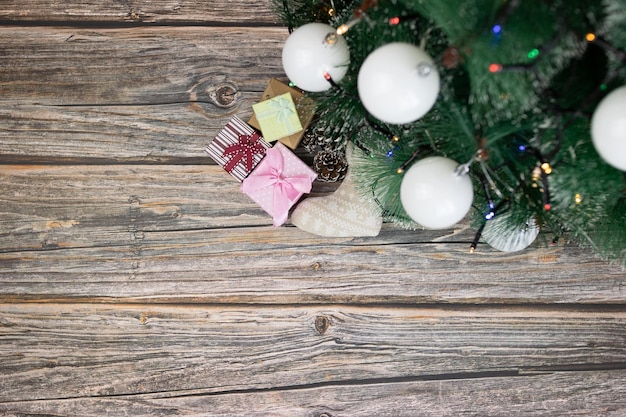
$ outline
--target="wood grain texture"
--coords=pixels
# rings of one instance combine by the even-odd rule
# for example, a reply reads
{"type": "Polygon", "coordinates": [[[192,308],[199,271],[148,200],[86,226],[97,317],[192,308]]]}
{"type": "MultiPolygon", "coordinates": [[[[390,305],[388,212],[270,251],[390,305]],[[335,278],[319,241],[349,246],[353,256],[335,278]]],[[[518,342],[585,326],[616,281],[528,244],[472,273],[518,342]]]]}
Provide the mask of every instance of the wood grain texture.
{"type": "MultiPolygon", "coordinates": [[[[198,230],[272,225],[270,216],[240,190],[240,184],[220,167],[213,165],[89,165],[51,166],[0,165],[0,182],[4,191],[0,194],[0,252],[66,248],[127,245],[132,235],[146,232],[198,230]]],[[[310,196],[322,195],[334,191],[338,184],[315,182],[310,196]]],[[[202,158],[209,164],[210,158],[205,154],[202,158]]]]}
{"type": "MultiPolygon", "coordinates": [[[[106,165],[102,166],[0,166],[0,179],[4,190],[0,197],[0,294],[14,299],[39,297],[46,299],[97,297],[120,301],[272,303],[279,299],[289,303],[343,302],[410,303],[456,302],[469,303],[624,303],[625,274],[620,268],[598,261],[587,249],[565,246],[546,247],[544,242],[525,252],[505,255],[481,245],[475,254],[467,252],[473,234],[465,224],[452,231],[406,231],[387,225],[377,238],[322,238],[291,227],[272,228],[270,217],[239,190],[239,184],[217,166],[106,165]]],[[[330,186],[318,184],[318,191],[328,191],[330,186]]]]}
{"type": "MultiPolygon", "coordinates": [[[[4,252],[27,250],[100,246],[116,246],[127,243],[129,232],[186,231],[227,228],[266,226],[271,224],[271,217],[240,190],[240,184],[220,167],[213,165],[88,165],[48,166],[0,165],[0,182],[4,191],[0,194],[0,246],[4,252]]],[[[397,242],[406,242],[411,234],[422,241],[430,241],[434,239],[466,242],[472,237],[466,226],[461,225],[458,231],[423,231],[419,232],[399,231],[397,242]]],[[[322,195],[335,191],[337,184],[315,182],[310,196],[322,195]]],[[[328,240],[307,236],[298,238],[298,245],[315,245],[328,240]]],[[[344,242],[352,239],[327,239],[336,242],[344,242]]],[[[210,159],[206,154],[203,159],[208,163],[210,159]]],[[[225,243],[231,239],[225,235],[225,243]]],[[[386,238],[381,242],[390,243],[386,238]]]]}
{"type": "Polygon", "coordinates": [[[382,308],[343,306],[284,307],[190,306],[124,306],[29,304],[6,304],[0,306],[0,326],[3,342],[0,346],[0,369],[1,402],[168,392],[172,395],[184,395],[190,391],[215,394],[251,390],[277,390],[328,384],[366,384],[379,380],[476,377],[483,373],[522,374],[532,372],[552,372],[556,369],[600,370],[626,364],[626,312],[565,311],[510,308],[494,309],[382,308]],[[320,317],[324,317],[329,325],[315,326],[320,317]]]}
{"type": "MultiPolygon", "coordinates": [[[[75,105],[153,105],[193,101],[212,101],[208,91],[215,83],[232,80],[239,81],[246,87],[254,86],[262,91],[270,77],[279,74],[282,45],[287,36],[286,30],[279,28],[142,27],[122,29],[38,28],[0,27],[1,52],[3,56],[0,82],[3,101],[18,101],[24,103],[70,106],[75,105]],[[264,83],[257,86],[254,81],[264,83]]],[[[236,100],[218,103],[213,100],[213,105],[236,107],[236,100]]]]}
{"type": "Polygon", "coordinates": [[[277,24],[278,20],[271,7],[271,0],[250,1],[246,0],[213,0],[209,1],[195,0],[131,0],[121,1],[111,0],[93,1],[75,0],[59,1],[27,0],[23,1],[3,0],[0,4],[0,21],[15,22],[40,22],[72,24],[93,22],[98,23],[169,23],[234,24],[258,25],[263,24],[277,24]]]}
{"type": "MultiPolygon", "coordinates": [[[[115,415],[316,416],[622,416],[626,414],[626,273],[597,259],[588,250],[562,242],[552,247],[540,241],[524,252],[503,255],[482,244],[472,256],[467,252],[474,232],[464,223],[445,231],[405,231],[386,224],[377,238],[319,238],[289,225],[273,229],[270,217],[238,190],[240,185],[206,156],[203,148],[235,113],[246,120],[270,78],[283,76],[280,54],[287,35],[270,10],[271,0],[127,0],[80,1],[5,0],[0,5],[0,414],[9,416],[52,415],[91,416],[115,415]]],[[[313,196],[333,192],[337,185],[315,183],[313,196]]]]}
{"type": "Polygon", "coordinates": [[[328,384],[324,386],[297,389],[226,393],[218,395],[198,391],[141,395],[0,403],[0,412],[8,416],[75,415],[99,417],[105,415],[153,416],[158,415],[228,416],[327,417],[413,417],[417,415],[427,417],[511,417],[523,415],[542,417],[558,417],[587,416],[620,417],[626,414],[626,378],[623,371],[552,372],[533,376],[497,377],[433,381],[420,381],[362,384],[328,384]]]}
{"type": "Polygon", "coordinates": [[[255,28],[245,29],[194,27],[141,27],[125,29],[29,28],[0,27],[0,154],[5,162],[27,157],[32,159],[53,158],[98,158],[107,162],[118,161],[161,162],[170,158],[198,158],[206,145],[235,113],[246,120],[251,115],[251,105],[258,101],[270,78],[283,75],[280,54],[288,32],[281,28],[255,28]]]}
{"type": "Polygon", "coordinates": [[[70,300],[74,298],[116,302],[125,301],[161,303],[179,302],[256,303],[437,303],[601,303],[624,304],[624,275],[622,270],[588,258],[583,250],[572,247],[563,247],[531,250],[522,254],[503,256],[492,251],[470,255],[465,244],[424,244],[398,243],[390,230],[377,241],[323,241],[292,228],[253,227],[224,230],[153,232],[128,232],[118,246],[14,252],[0,254],[0,292],[6,300],[34,299],[47,300],[70,300]]]}

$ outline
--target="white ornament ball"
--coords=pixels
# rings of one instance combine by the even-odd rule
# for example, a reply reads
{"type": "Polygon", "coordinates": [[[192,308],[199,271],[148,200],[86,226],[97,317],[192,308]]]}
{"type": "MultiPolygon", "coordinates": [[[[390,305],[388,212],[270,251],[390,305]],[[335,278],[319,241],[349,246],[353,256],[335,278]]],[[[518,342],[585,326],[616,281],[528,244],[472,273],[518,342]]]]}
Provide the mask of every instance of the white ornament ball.
{"type": "Polygon", "coordinates": [[[452,226],[461,220],[468,212],[473,201],[473,188],[472,183],[468,175],[457,175],[456,170],[458,163],[448,158],[436,156],[425,158],[413,164],[405,174],[401,184],[400,196],[403,207],[409,216],[417,223],[428,229],[444,229],[452,226]]]}
{"type": "Polygon", "coordinates": [[[339,82],[346,74],[350,60],[348,45],[342,36],[336,36],[334,43],[326,42],[326,37],[336,31],[332,26],[320,23],[310,23],[297,28],[288,38],[283,48],[282,55],[283,69],[290,80],[303,90],[311,92],[320,92],[328,89],[332,86],[323,74],[328,73],[334,82],[339,82]]]}
{"type": "Polygon", "coordinates": [[[491,220],[487,221],[482,233],[483,239],[493,248],[503,252],[515,252],[523,250],[532,244],[538,236],[540,229],[536,222],[532,217],[523,225],[516,227],[508,227],[508,214],[497,215],[491,220]]]}
{"type": "Polygon", "coordinates": [[[600,103],[593,114],[591,122],[591,131],[592,141],[598,154],[611,166],[626,172],[626,86],[623,86],[609,93],[600,103]]]}
{"type": "Polygon", "coordinates": [[[360,99],[368,112],[381,121],[393,124],[401,124],[410,123],[417,120],[426,114],[433,106],[439,93],[440,85],[439,75],[430,56],[420,48],[408,43],[397,42],[384,45],[375,50],[366,58],[361,67],[358,76],[358,91],[360,99]]]}

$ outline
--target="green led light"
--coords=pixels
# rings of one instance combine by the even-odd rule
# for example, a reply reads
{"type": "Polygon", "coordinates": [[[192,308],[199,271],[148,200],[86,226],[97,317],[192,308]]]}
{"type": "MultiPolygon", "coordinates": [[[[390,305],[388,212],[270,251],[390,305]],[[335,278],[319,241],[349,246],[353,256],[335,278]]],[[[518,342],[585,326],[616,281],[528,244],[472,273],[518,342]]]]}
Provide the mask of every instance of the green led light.
{"type": "Polygon", "coordinates": [[[604,91],[607,89],[607,85],[605,84],[601,84],[600,87],[601,90],[604,91]]]}
{"type": "Polygon", "coordinates": [[[294,86],[295,88],[296,84],[292,82],[288,82],[290,83],[288,85],[293,88],[294,86]]]}
{"type": "Polygon", "coordinates": [[[533,59],[536,58],[539,54],[539,50],[535,48],[536,49],[531,50],[527,55],[529,59],[533,59]]]}

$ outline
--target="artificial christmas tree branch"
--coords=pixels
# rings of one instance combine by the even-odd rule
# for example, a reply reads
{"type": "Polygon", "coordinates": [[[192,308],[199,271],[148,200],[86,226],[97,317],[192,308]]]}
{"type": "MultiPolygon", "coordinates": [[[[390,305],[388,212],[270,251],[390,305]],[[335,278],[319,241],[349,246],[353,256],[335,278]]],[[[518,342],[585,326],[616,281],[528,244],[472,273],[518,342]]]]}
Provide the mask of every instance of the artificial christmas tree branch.
{"type": "MultiPolygon", "coordinates": [[[[619,91],[626,85],[626,0],[589,1],[405,0],[375,2],[275,0],[278,13],[297,28],[313,22],[329,23],[329,33],[349,22],[349,30],[343,34],[350,54],[340,78],[333,77],[326,90],[307,94],[318,103],[315,127],[326,147],[343,150],[349,140],[368,152],[354,159],[351,169],[355,186],[376,201],[385,220],[418,230],[422,225],[407,213],[400,191],[409,173],[430,157],[444,157],[460,164],[470,161],[468,174],[475,188],[470,217],[480,232],[497,218],[499,227],[525,234],[531,223],[557,235],[566,230],[574,239],[607,258],[626,266],[626,158],[622,161],[620,152],[626,148],[626,131],[616,135],[611,129],[618,128],[626,102],[619,91]],[[363,100],[377,82],[363,82],[365,69],[371,69],[374,53],[395,44],[410,45],[426,54],[412,72],[391,88],[376,93],[389,100],[386,105],[403,112],[402,103],[415,81],[426,87],[437,81],[436,100],[426,113],[404,120],[387,119],[387,109],[363,100]],[[603,114],[616,115],[600,122],[593,122],[603,114]]],[[[375,64],[372,80],[406,63],[406,55],[390,55],[375,64]]],[[[427,205],[436,206],[445,194],[435,194],[427,205]]]]}

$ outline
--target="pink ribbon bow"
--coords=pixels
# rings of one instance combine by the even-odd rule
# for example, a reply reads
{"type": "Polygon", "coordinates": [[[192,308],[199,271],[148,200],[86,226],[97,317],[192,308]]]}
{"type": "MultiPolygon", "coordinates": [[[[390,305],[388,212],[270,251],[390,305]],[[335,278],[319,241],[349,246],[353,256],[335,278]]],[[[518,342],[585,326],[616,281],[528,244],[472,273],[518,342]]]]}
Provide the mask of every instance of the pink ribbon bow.
{"type": "Polygon", "coordinates": [[[287,220],[289,208],[295,203],[302,193],[306,193],[310,192],[312,184],[311,177],[304,175],[284,176],[284,159],[282,153],[277,148],[269,148],[264,159],[250,176],[245,179],[242,184],[242,191],[247,194],[268,187],[273,187],[273,222],[274,226],[279,226],[287,220]]]}
{"type": "Polygon", "coordinates": [[[241,134],[238,138],[238,142],[225,148],[223,154],[224,157],[230,157],[229,161],[222,167],[229,173],[235,168],[240,161],[244,160],[245,167],[247,172],[251,171],[253,167],[254,157],[255,154],[264,154],[265,149],[259,141],[260,137],[256,132],[251,135],[241,134]]]}

